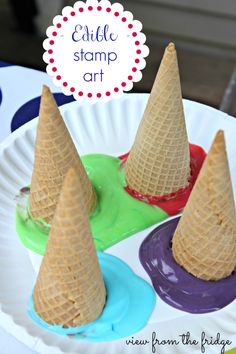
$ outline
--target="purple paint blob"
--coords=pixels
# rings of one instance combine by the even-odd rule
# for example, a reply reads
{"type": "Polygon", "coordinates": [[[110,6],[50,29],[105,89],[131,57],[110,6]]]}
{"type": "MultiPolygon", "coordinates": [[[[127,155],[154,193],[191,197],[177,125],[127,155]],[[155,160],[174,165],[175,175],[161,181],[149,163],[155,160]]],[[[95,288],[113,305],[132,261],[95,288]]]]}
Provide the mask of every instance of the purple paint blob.
{"type": "Polygon", "coordinates": [[[215,311],[224,307],[236,299],[236,271],[226,278],[216,281],[206,281],[197,278],[186,271],[176,263],[172,255],[172,238],[180,218],[179,217],[162,224],[152,231],[143,242],[140,247],[139,256],[141,263],[151,279],[154,287],[157,293],[163,301],[176,308],[191,313],[206,313],[215,311]]]}

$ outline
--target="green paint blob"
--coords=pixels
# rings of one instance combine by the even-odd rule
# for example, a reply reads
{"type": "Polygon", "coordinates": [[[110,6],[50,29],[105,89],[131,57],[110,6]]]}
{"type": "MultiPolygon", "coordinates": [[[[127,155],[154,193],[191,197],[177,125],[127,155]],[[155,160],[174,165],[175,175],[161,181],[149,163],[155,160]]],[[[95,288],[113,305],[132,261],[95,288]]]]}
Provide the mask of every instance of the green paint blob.
{"type": "MultiPolygon", "coordinates": [[[[90,217],[90,223],[95,242],[96,250],[102,251],[122,240],[154,224],[162,221],[168,217],[168,214],[156,206],[149,205],[133,198],[124,190],[124,186],[126,185],[124,171],[120,166],[122,161],[117,158],[105,155],[97,154],[92,155],[86,155],[82,157],[82,161],[97,193],[98,200],[96,209],[90,217]]],[[[42,229],[29,218],[24,218],[17,208],[16,219],[16,228],[21,240],[26,247],[42,255],[44,254],[48,235],[47,231],[42,229]]]]}
{"type": "Polygon", "coordinates": [[[236,354],[236,348],[229,351],[226,351],[225,354],[236,354]]]}

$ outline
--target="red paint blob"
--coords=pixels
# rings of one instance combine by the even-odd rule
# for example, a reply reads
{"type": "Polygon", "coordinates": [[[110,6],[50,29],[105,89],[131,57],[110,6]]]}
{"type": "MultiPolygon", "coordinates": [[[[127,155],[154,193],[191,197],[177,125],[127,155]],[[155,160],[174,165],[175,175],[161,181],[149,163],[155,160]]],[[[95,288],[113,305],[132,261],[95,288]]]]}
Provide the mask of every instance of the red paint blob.
{"type": "MultiPolygon", "coordinates": [[[[169,194],[161,196],[144,195],[132,189],[128,186],[124,187],[127,192],[133,197],[139,200],[147,203],[151,205],[155,205],[159,207],[163,210],[169,215],[174,215],[179,213],[185,206],[189,197],[193,187],[196,181],[201,168],[206,156],[205,152],[199,145],[189,144],[190,150],[190,161],[191,175],[189,179],[189,184],[186,188],[180,189],[169,194]]],[[[122,161],[122,166],[128,158],[129,153],[128,153],[119,157],[122,161]]]]}

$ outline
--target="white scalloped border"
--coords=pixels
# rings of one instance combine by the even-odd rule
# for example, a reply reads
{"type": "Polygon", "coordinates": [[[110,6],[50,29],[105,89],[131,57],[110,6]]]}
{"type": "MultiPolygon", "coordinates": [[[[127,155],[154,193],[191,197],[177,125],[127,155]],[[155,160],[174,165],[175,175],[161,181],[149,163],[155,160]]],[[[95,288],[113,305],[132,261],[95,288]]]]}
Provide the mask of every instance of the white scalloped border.
{"type": "Polygon", "coordinates": [[[149,48],[144,44],[146,41],[146,36],[141,31],[143,26],[141,22],[137,20],[134,20],[133,15],[130,11],[125,11],[123,6],[119,3],[112,4],[107,0],[87,0],[86,2],[78,1],[73,6],[67,6],[63,8],[62,15],[55,16],[53,20],[53,26],[48,27],[46,33],[48,38],[44,40],[43,45],[45,52],[43,55],[43,59],[47,65],[46,70],[49,75],[53,77],[53,82],[56,86],[61,87],[62,91],[65,95],[72,95],[77,100],[84,99],[91,103],[99,101],[107,102],[112,98],[120,98],[124,92],[130,91],[133,87],[133,83],[142,80],[142,71],[146,66],[146,62],[145,58],[149,55],[149,48]],[[63,34],[63,27],[69,23],[70,19],[75,17],[78,13],[83,14],[87,14],[92,11],[96,11],[98,14],[105,11],[115,17],[120,19],[120,24],[127,27],[127,31],[133,38],[135,54],[135,58],[134,62],[128,64],[130,67],[130,74],[126,77],[121,77],[119,83],[112,84],[110,91],[102,92],[90,92],[83,91],[78,87],[71,86],[67,80],[63,78],[63,74],[55,59],[53,47],[58,38],[63,34]]]}

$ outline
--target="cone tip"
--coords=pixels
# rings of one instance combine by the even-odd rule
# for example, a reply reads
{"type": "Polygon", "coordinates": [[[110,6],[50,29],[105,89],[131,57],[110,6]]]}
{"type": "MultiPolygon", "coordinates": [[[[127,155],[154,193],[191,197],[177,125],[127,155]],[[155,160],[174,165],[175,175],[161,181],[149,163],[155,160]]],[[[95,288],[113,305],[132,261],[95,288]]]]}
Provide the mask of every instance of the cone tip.
{"type": "Polygon", "coordinates": [[[47,95],[45,94],[51,93],[50,88],[46,85],[44,84],[43,86],[42,95],[47,95]]]}
{"type": "Polygon", "coordinates": [[[175,50],[175,44],[172,42],[170,42],[167,47],[166,49],[170,52],[174,52],[175,50]]]}
{"type": "Polygon", "coordinates": [[[77,180],[78,177],[77,174],[76,170],[74,166],[70,167],[66,174],[66,176],[65,176],[63,185],[65,186],[65,185],[69,186],[67,185],[72,185],[76,184],[79,179],[77,180]]]}
{"type": "MultiPolygon", "coordinates": [[[[226,147],[224,135],[224,131],[222,130],[218,130],[216,134],[210,149],[209,154],[210,152],[214,155],[216,153],[218,154],[220,152],[224,154],[225,156],[226,152],[226,147]]],[[[227,158],[227,155],[226,156],[227,158]]]]}
{"type": "Polygon", "coordinates": [[[224,131],[222,130],[218,130],[220,131],[217,131],[214,141],[214,143],[222,143],[222,142],[224,143],[225,142],[224,135],[224,131]]]}
{"type": "Polygon", "coordinates": [[[70,167],[66,175],[67,176],[73,178],[77,175],[75,168],[76,167],[71,166],[73,167],[70,167]]]}
{"type": "MultiPolygon", "coordinates": [[[[51,114],[51,112],[55,112],[59,113],[59,109],[56,101],[52,92],[48,86],[44,84],[43,86],[41,98],[40,103],[40,109],[42,108],[46,108],[48,112],[45,115],[45,111],[43,115],[45,119],[49,119],[48,118],[51,114]]],[[[41,116],[40,113],[39,116],[41,116]]]]}

